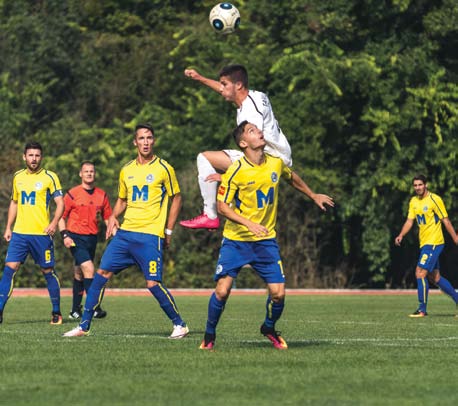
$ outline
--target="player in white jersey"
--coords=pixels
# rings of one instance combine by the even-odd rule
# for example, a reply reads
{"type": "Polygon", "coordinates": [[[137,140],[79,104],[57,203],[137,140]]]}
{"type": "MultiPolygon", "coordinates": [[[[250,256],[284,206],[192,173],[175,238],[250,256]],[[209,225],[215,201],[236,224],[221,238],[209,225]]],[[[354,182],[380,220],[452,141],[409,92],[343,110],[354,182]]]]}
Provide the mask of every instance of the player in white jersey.
{"type": "MultiPolygon", "coordinates": [[[[263,132],[266,143],[265,152],[273,156],[281,158],[287,166],[292,167],[291,149],[287,139],[281,130],[275,117],[268,96],[264,93],[248,89],[248,74],[246,68],[241,65],[228,65],[219,72],[219,81],[214,80],[203,76],[193,69],[185,69],[185,75],[207,86],[222,95],[226,101],[233,103],[237,106],[237,125],[246,120],[254,124],[263,132]]],[[[221,225],[217,216],[216,197],[218,183],[221,179],[220,173],[224,173],[231,164],[242,157],[243,153],[238,150],[223,150],[221,151],[206,151],[198,154],[197,159],[198,177],[199,185],[204,204],[203,213],[193,219],[181,221],[182,226],[195,229],[201,228],[216,229],[221,225]]]]}

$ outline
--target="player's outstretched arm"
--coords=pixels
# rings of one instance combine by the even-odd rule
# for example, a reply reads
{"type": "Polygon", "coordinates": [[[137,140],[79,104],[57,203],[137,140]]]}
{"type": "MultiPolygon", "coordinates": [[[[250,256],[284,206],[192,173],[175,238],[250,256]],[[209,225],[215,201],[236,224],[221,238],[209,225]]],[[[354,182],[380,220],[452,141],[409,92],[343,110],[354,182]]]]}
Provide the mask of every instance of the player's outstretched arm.
{"type": "Polygon", "coordinates": [[[268,229],[264,226],[260,224],[255,223],[244,217],[236,213],[228,204],[221,201],[217,201],[217,205],[218,213],[222,215],[228,219],[239,224],[246,226],[248,230],[258,237],[265,237],[268,233],[268,229]]]}
{"type": "Polygon", "coordinates": [[[215,92],[220,93],[221,86],[220,82],[217,81],[203,76],[193,69],[186,69],[184,72],[185,76],[197,81],[210,88],[215,91],[215,92]]]}
{"type": "Polygon", "coordinates": [[[407,218],[399,234],[395,239],[395,244],[396,246],[400,246],[404,236],[409,232],[413,225],[413,220],[408,218],[407,218]]]}
{"type": "Polygon", "coordinates": [[[331,206],[329,207],[334,207],[334,203],[333,198],[327,195],[314,193],[306,183],[302,179],[296,172],[292,172],[292,175],[290,183],[293,187],[301,192],[307,196],[312,200],[324,211],[326,211],[326,205],[331,206]]]}

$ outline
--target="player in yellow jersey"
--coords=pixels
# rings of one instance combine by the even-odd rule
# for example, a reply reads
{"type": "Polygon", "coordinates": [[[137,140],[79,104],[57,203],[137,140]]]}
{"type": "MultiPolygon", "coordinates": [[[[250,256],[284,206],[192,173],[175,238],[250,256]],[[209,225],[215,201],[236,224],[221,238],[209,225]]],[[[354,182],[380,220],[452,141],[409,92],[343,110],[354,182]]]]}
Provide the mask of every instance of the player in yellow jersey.
{"type": "Polygon", "coordinates": [[[40,267],[46,281],[52,305],[52,313],[51,324],[57,325],[62,323],[62,318],[60,310],[60,285],[54,269],[54,251],[53,238],[64,209],[63,196],[59,179],[56,174],[41,167],[42,155],[42,146],[37,142],[30,142],[25,145],[23,156],[26,168],[15,173],[13,180],[13,187],[4,238],[9,244],[2,278],[0,282],[0,324],[3,320],[3,310],[13,290],[14,284],[14,276],[29,254],[40,267]],[[50,220],[50,202],[52,198],[55,202],[56,208],[52,220],[50,220]]]}
{"type": "Polygon", "coordinates": [[[395,245],[400,246],[404,236],[409,232],[416,220],[419,230],[420,253],[415,272],[417,283],[417,289],[419,304],[418,310],[408,316],[413,317],[425,317],[427,314],[427,306],[429,286],[429,282],[436,284],[444,293],[448,295],[458,304],[458,294],[452,286],[449,281],[440,275],[439,257],[444,247],[444,238],[442,230],[442,223],[450,235],[455,243],[458,244],[458,237],[449,218],[444,204],[441,198],[437,195],[428,191],[426,177],[423,175],[418,175],[413,178],[413,185],[416,195],[411,198],[409,205],[409,209],[407,218],[399,234],[395,239],[395,245]]]}
{"type": "Polygon", "coordinates": [[[181,197],[179,185],[173,168],[167,162],[155,155],[153,148],[155,142],[154,131],[150,125],[144,124],[136,126],[134,141],[137,151],[137,157],[125,165],[120,171],[118,197],[107,225],[107,238],[114,236],[103,254],[99,268],[88,291],[81,323],[74,329],[64,334],[65,338],[88,335],[94,312],[101,299],[103,289],[111,276],[132,265],[137,265],[144,274],[147,286],[173,324],[173,330],[169,338],[178,339],[187,336],[189,330],[179,313],[173,296],[162,283],[162,270],[163,266],[162,255],[164,245],[168,246],[171,241],[172,231],[181,207],[181,197]],[[117,218],[124,212],[124,220],[120,227],[117,218]]]}
{"type": "Polygon", "coordinates": [[[227,218],[223,233],[223,240],[215,273],[216,287],[209,301],[206,331],[199,349],[212,350],[215,343],[217,324],[230,294],[233,282],[244,265],[250,264],[266,283],[269,291],[266,306],[266,316],[260,332],[270,340],[276,349],[286,349],[287,345],[285,341],[275,329],[275,323],[280,317],[284,307],[285,289],[284,285],[285,281],[275,230],[277,212],[278,192],[280,177],[286,179],[293,187],[313,200],[324,211],[325,205],[334,206],[332,198],[326,195],[314,193],[297,174],[290,169],[281,159],[264,153],[266,141],[261,130],[251,123],[244,121],[234,130],[233,135],[236,143],[245,155],[241,159],[233,163],[222,177],[222,181],[218,191],[218,212],[227,218]]]}

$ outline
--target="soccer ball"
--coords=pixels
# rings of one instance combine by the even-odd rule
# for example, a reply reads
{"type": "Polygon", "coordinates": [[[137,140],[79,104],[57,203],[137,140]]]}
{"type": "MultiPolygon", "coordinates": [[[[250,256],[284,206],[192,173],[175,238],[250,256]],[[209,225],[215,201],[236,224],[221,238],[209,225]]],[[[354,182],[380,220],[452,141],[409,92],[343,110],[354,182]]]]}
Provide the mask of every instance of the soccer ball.
{"type": "Polygon", "coordinates": [[[238,10],[235,6],[230,3],[223,2],[218,4],[213,7],[209,15],[209,20],[211,25],[215,31],[221,34],[228,34],[233,32],[237,29],[240,24],[240,14],[238,10]]]}

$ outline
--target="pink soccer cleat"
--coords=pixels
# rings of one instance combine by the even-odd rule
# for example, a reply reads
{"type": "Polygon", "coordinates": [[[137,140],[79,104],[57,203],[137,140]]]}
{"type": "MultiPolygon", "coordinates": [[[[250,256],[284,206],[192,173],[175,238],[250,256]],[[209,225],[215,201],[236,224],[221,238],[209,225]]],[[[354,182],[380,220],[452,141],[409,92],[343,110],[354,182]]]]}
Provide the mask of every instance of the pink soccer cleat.
{"type": "Polygon", "coordinates": [[[187,228],[196,229],[206,229],[213,230],[218,229],[220,225],[220,221],[218,217],[214,219],[211,219],[204,213],[192,219],[180,221],[180,225],[187,228]]]}

